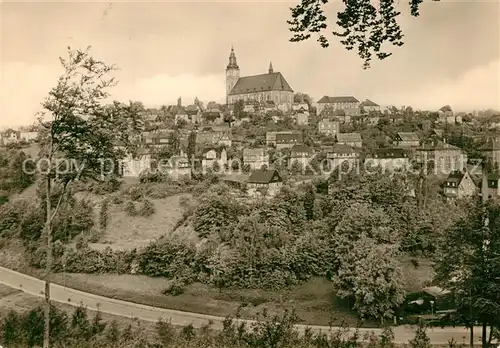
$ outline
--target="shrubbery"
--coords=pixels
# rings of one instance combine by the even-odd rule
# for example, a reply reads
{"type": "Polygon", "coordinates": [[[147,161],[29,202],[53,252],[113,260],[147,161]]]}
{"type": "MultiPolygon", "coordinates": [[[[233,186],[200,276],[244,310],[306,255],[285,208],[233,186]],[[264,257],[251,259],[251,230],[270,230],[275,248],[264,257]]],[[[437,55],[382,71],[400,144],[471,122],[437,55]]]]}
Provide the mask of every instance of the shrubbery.
{"type": "MultiPolygon", "coordinates": [[[[215,331],[210,324],[197,329],[191,325],[178,328],[160,319],[150,331],[139,322],[129,325],[119,325],[116,321],[108,322],[104,321],[100,312],[90,315],[84,307],[80,306],[75,309],[71,315],[53,306],[50,319],[51,325],[51,346],[58,348],[66,347],[81,348],[108,347],[117,348],[160,347],[183,348],[204,348],[208,347],[231,348],[323,348],[327,347],[346,348],[360,347],[367,344],[371,348],[394,348],[394,334],[390,328],[385,328],[381,334],[368,333],[361,337],[358,331],[345,326],[327,331],[316,333],[308,329],[301,336],[295,326],[299,319],[294,312],[286,312],[280,316],[270,316],[265,312],[258,315],[256,321],[249,325],[237,322],[228,316],[222,323],[222,329],[215,331]]],[[[25,313],[18,313],[11,311],[0,317],[0,344],[10,348],[42,346],[44,319],[42,307],[37,307],[25,313]]],[[[420,328],[410,342],[410,348],[430,348],[430,341],[424,328],[420,328]]]]}

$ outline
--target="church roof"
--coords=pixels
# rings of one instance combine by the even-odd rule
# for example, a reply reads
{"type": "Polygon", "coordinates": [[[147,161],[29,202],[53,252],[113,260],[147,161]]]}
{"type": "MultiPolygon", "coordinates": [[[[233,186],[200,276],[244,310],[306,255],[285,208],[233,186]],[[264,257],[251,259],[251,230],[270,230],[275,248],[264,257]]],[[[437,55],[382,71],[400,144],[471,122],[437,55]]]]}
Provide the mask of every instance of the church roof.
{"type": "Polygon", "coordinates": [[[279,71],[274,73],[270,73],[258,75],[243,77],[239,78],[236,84],[228,95],[233,95],[266,91],[285,91],[294,92],[290,86],[279,71]]]}

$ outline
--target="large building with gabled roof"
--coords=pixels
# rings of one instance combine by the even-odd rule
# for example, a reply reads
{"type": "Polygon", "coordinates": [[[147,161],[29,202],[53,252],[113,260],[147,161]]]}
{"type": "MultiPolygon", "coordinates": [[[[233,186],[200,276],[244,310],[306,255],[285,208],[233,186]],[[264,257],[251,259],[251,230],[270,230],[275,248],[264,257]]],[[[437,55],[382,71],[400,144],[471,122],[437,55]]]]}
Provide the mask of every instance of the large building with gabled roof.
{"type": "Polygon", "coordinates": [[[270,101],[279,106],[283,106],[288,111],[293,103],[293,90],[280,72],[274,72],[271,62],[267,73],[252,76],[240,77],[240,71],[233,48],[231,48],[229,63],[226,68],[226,100],[228,105],[235,104],[238,100],[263,102],[270,101]]]}

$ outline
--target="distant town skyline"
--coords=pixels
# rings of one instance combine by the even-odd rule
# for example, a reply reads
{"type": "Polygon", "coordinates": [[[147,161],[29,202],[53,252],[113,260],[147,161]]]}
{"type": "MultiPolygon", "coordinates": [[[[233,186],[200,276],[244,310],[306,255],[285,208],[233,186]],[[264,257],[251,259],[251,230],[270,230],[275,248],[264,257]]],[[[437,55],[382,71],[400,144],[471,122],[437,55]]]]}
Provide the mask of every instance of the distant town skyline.
{"type": "MultiPolygon", "coordinates": [[[[491,108],[500,109],[499,2],[469,2],[445,1],[423,3],[420,18],[409,18],[406,2],[400,4],[403,14],[400,19],[405,35],[405,46],[391,49],[393,56],[383,61],[374,61],[370,70],[363,70],[355,51],[346,51],[332,35],[331,46],[323,50],[313,37],[309,42],[291,43],[286,21],[290,15],[289,8],[298,2],[240,2],[228,1],[208,2],[94,3],[70,2],[59,3],[39,2],[5,2],[1,4],[2,20],[2,82],[0,127],[27,125],[34,121],[34,114],[61,72],[58,57],[65,54],[66,46],[84,48],[90,45],[94,57],[121,68],[115,75],[120,82],[112,91],[112,99],[141,101],[147,107],[175,104],[180,96],[185,105],[191,104],[196,96],[203,101],[225,102],[225,71],[232,45],[237,56],[242,76],[266,73],[271,60],[275,72],[281,72],[294,91],[308,93],[316,102],[323,96],[354,96],[361,101],[368,98],[382,105],[409,105],[417,109],[436,110],[447,103],[455,110],[468,111],[491,108]]],[[[329,4],[328,16],[333,26],[341,3],[329,4]]]]}

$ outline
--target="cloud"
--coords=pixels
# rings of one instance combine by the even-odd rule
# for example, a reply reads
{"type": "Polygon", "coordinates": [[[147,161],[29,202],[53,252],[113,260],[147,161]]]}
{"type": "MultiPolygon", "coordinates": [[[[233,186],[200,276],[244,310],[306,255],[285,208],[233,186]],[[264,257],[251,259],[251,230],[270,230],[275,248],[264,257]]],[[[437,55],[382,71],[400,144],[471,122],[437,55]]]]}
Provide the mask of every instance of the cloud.
{"type": "Polygon", "coordinates": [[[403,105],[413,105],[411,106],[433,109],[437,109],[444,105],[448,104],[455,110],[471,111],[475,109],[481,109],[494,108],[500,111],[500,58],[486,64],[472,68],[468,70],[457,78],[452,80],[450,79],[439,81],[429,86],[422,87],[418,89],[404,94],[382,95],[377,96],[378,100],[382,101],[386,104],[403,105]]]}

